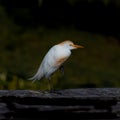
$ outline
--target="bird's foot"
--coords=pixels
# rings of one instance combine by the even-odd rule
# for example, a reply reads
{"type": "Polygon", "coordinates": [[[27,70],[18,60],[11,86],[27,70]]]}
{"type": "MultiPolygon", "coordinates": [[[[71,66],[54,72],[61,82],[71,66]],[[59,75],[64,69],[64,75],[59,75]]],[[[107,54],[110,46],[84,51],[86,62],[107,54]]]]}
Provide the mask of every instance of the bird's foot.
{"type": "Polygon", "coordinates": [[[48,92],[52,93],[57,94],[63,94],[61,92],[54,89],[52,89],[48,92]]]}

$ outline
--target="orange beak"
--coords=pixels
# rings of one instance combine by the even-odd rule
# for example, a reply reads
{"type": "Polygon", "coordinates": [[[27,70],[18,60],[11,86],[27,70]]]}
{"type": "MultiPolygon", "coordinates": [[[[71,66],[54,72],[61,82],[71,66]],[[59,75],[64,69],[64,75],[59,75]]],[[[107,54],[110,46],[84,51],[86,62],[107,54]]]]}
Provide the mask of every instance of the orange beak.
{"type": "Polygon", "coordinates": [[[85,48],[83,46],[79,45],[72,45],[75,49],[81,48],[85,48]]]}

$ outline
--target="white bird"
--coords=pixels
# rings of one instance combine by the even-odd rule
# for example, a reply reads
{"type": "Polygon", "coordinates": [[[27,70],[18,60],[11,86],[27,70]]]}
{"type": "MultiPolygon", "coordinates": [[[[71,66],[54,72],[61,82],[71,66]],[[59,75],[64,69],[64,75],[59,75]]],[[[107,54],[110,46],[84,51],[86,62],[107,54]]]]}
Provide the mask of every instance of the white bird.
{"type": "Polygon", "coordinates": [[[64,41],[56,45],[55,45],[51,48],[50,49],[43,59],[40,66],[39,67],[37,73],[31,78],[29,79],[35,81],[35,80],[39,80],[45,77],[46,78],[48,78],[50,80],[51,75],[58,69],[60,68],[62,71],[62,66],[65,61],[69,58],[71,54],[71,50],[74,49],[80,48],[84,48],[84,47],[80,45],[76,45],[71,41],[68,40],[64,41]]]}

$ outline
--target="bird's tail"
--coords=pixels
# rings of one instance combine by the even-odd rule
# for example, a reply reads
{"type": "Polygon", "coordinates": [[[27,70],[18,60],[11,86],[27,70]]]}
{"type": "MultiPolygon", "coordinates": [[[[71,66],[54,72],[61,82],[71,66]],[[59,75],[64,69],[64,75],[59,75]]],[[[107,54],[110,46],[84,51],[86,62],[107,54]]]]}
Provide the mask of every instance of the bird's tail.
{"type": "Polygon", "coordinates": [[[43,77],[43,75],[40,71],[39,69],[36,74],[32,77],[27,80],[33,80],[32,83],[36,81],[37,80],[41,80],[43,77]]]}

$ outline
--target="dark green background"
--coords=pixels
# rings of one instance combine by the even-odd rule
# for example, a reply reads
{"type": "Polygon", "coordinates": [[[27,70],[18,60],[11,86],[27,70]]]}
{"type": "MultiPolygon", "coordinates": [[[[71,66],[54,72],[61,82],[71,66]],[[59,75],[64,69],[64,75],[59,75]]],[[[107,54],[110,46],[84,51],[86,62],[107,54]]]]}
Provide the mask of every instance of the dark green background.
{"type": "Polygon", "coordinates": [[[43,90],[48,88],[48,80],[44,79],[40,81],[33,83],[28,80],[37,70],[44,56],[49,49],[51,47],[56,44],[65,40],[70,40],[77,44],[83,45],[86,48],[82,49],[74,50],[71,56],[65,64],[65,73],[64,77],[58,70],[52,77],[52,84],[54,89],[78,88],[85,87],[120,87],[120,17],[120,4],[119,0],[23,0],[0,0],[0,89],[43,89],[43,90]]]}

